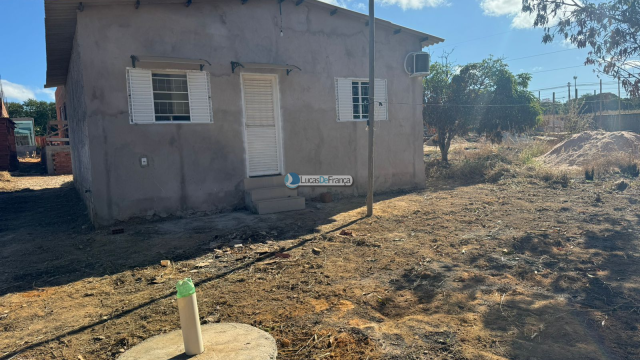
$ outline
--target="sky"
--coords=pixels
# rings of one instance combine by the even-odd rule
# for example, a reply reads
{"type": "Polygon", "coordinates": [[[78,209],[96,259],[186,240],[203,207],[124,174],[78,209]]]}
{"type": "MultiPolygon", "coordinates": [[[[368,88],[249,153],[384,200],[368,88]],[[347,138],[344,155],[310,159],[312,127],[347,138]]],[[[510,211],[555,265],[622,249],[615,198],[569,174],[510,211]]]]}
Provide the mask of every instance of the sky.
{"type": "MultiPolygon", "coordinates": [[[[480,61],[490,55],[505,57],[513,73],[525,72],[532,73],[533,78],[529,88],[537,95],[540,88],[541,99],[550,98],[555,90],[557,100],[565,101],[567,97],[567,83],[571,81],[573,94],[573,76],[577,76],[579,95],[599,89],[598,83],[600,79],[591,66],[583,66],[587,50],[574,48],[560,38],[551,44],[542,44],[542,30],[531,28],[532,19],[519,11],[522,0],[376,0],[376,17],[410,28],[444,38],[446,42],[423,49],[433,54],[433,61],[438,61],[443,52],[453,51],[448,60],[460,65],[480,61]]],[[[1,0],[3,19],[0,29],[3,36],[3,54],[0,58],[0,74],[6,101],[21,101],[31,98],[53,102],[55,89],[44,89],[46,65],[43,0],[1,0]]],[[[330,3],[364,13],[368,12],[368,0],[324,0],[330,3]]],[[[603,75],[603,91],[617,93],[617,81],[603,75]]]]}

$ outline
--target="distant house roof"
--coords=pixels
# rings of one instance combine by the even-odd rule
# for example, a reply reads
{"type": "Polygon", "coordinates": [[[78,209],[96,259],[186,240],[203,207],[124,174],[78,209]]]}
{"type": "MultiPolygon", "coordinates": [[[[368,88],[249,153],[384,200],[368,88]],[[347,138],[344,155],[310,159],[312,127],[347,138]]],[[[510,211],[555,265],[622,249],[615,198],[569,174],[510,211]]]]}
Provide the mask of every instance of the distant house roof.
{"type": "Polygon", "coordinates": [[[0,118],[8,118],[9,116],[8,111],[4,102],[2,98],[0,96],[0,118]]]}
{"type": "MultiPolygon", "coordinates": [[[[45,87],[54,87],[64,85],[66,81],[68,68],[71,56],[79,6],[94,5],[104,5],[125,4],[133,6],[137,0],[84,0],[80,2],[76,0],[45,0],[45,21],[47,68],[45,87]]],[[[394,30],[408,33],[417,36],[423,47],[434,45],[444,41],[444,39],[425,33],[397,25],[383,19],[376,19],[376,26],[384,26],[394,30]]],[[[344,14],[350,18],[364,24],[369,20],[367,15],[329,4],[316,0],[306,0],[309,3],[326,8],[330,11],[337,10],[340,15],[344,14]]],[[[178,3],[183,4],[186,0],[141,0],[142,5],[151,3],[155,4],[178,3]]]]}

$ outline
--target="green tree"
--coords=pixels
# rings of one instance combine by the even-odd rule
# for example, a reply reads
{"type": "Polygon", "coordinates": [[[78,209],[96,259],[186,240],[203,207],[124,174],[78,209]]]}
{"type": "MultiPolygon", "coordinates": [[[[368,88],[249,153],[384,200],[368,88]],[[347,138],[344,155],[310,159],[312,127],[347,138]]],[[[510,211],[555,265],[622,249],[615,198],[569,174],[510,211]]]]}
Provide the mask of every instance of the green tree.
{"type": "Polygon", "coordinates": [[[564,108],[564,104],[556,100],[555,104],[550,100],[543,100],[540,102],[540,106],[544,115],[557,115],[562,113],[562,109],[564,108]]]}
{"type": "Polygon", "coordinates": [[[447,62],[443,63],[433,63],[430,68],[430,76],[425,79],[425,103],[423,109],[423,120],[425,125],[430,128],[435,129],[437,141],[443,162],[447,164],[450,145],[454,137],[468,133],[473,119],[465,113],[466,109],[459,105],[468,104],[469,78],[468,80],[469,71],[461,70],[460,74],[456,74],[456,67],[447,62]]]}
{"type": "Polygon", "coordinates": [[[11,118],[24,117],[29,117],[34,119],[35,134],[39,136],[46,136],[48,121],[57,119],[55,102],[40,101],[33,99],[29,99],[20,104],[21,103],[11,102],[7,103],[7,110],[11,118]]]}
{"type": "Polygon", "coordinates": [[[640,96],[640,63],[637,59],[640,54],[640,43],[638,36],[640,29],[640,1],[631,0],[522,0],[522,12],[535,15],[534,26],[544,28],[543,43],[552,43],[557,35],[580,48],[590,48],[585,61],[585,65],[595,65],[598,71],[622,80],[622,85],[632,98],[640,96]]]}
{"type": "Polygon", "coordinates": [[[502,140],[502,131],[509,131],[515,133],[522,133],[542,123],[542,109],[538,101],[534,95],[526,89],[531,78],[530,74],[523,74],[513,75],[508,69],[502,69],[497,77],[491,99],[484,113],[477,129],[481,133],[485,133],[486,137],[493,143],[500,143],[502,140]]]}
{"type": "Polygon", "coordinates": [[[9,117],[17,118],[18,117],[26,117],[26,115],[24,115],[24,107],[21,103],[13,102],[8,102],[4,105],[6,105],[7,111],[9,115],[9,117]]]}
{"type": "MultiPolygon", "coordinates": [[[[432,63],[429,76],[424,81],[425,95],[425,102],[423,110],[423,121],[427,127],[435,130],[437,142],[443,162],[448,162],[448,152],[452,141],[455,137],[464,135],[473,129],[480,130],[480,125],[486,118],[487,106],[493,99],[500,79],[509,74],[519,87],[512,97],[512,103],[529,104],[529,95],[535,100],[532,94],[525,90],[531,79],[531,74],[519,74],[515,76],[510,73],[507,64],[500,58],[489,57],[480,62],[467,64],[461,68],[448,63],[448,54],[444,54],[442,63],[432,63]]],[[[527,115],[524,108],[517,112],[511,109],[511,113],[518,116],[527,115]]],[[[511,127],[515,131],[521,131],[520,123],[511,127]]],[[[513,123],[518,123],[519,119],[511,119],[513,123]]]]}

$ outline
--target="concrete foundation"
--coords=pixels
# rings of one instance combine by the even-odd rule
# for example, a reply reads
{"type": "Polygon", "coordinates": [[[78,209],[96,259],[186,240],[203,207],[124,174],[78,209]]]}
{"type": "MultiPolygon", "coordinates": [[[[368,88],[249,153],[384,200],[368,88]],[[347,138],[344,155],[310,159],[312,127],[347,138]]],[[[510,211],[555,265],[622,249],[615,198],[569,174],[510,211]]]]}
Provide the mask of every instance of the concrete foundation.
{"type": "Polygon", "coordinates": [[[182,359],[203,360],[275,360],[277,355],[277,348],[275,340],[267,333],[249,325],[233,323],[216,323],[202,326],[202,335],[204,342],[205,352],[195,356],[187,356],[184,352],[182,334],[180,330],[156,336],[145,341],[129,350],[117,359],[122,360],[178,360],[182,359]]]}

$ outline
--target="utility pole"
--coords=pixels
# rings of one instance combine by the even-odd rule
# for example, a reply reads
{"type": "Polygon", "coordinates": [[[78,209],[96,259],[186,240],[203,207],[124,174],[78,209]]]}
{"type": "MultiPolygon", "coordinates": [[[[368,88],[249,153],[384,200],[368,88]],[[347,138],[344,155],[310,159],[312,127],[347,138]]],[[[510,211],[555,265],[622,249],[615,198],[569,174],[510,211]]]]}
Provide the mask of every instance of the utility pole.
{"type": "Polygon", "coordinates": [[[539,103],[541,100],[541,93],[539,90],[539,97],[538,95],[539,99],[539,103]]]}
{"type": "Polygon", "coordinates": [[[375,109],[374,105],[375,105],[374,97],[375,93],[375,25],[374,4],[374,0],[369,0],[369,89],[368,132],[368,181],[367,210],[367,217],[371,217],[373,214],[373,201],[374,179],[374,131],[375,117],[374,113],[375,109]]]}
{"type": "Polygon", "coordinates": [[[571,95],[570,82],[568,82],[568,101],[572,100],[571,99],[571,95]]]}
{"type": "Polygon", "coordinates": [[[552,103],[552,128],[554,131],[555,132],[556,119],[555,112],[555,92],[553,92],[552,103]]]}
{"type": "Polygon", "coordinates": [[[575,76],[573,77],[574,81],[575,98],[577,101],[578,97],[577,80],[577,76],[575,76]]]}
{"type": "Polygon", "coordinates": [[[600,112],[600,120],[602,120],[602,79],[600,79],[600,92],[599,96],[600,112]]]}

